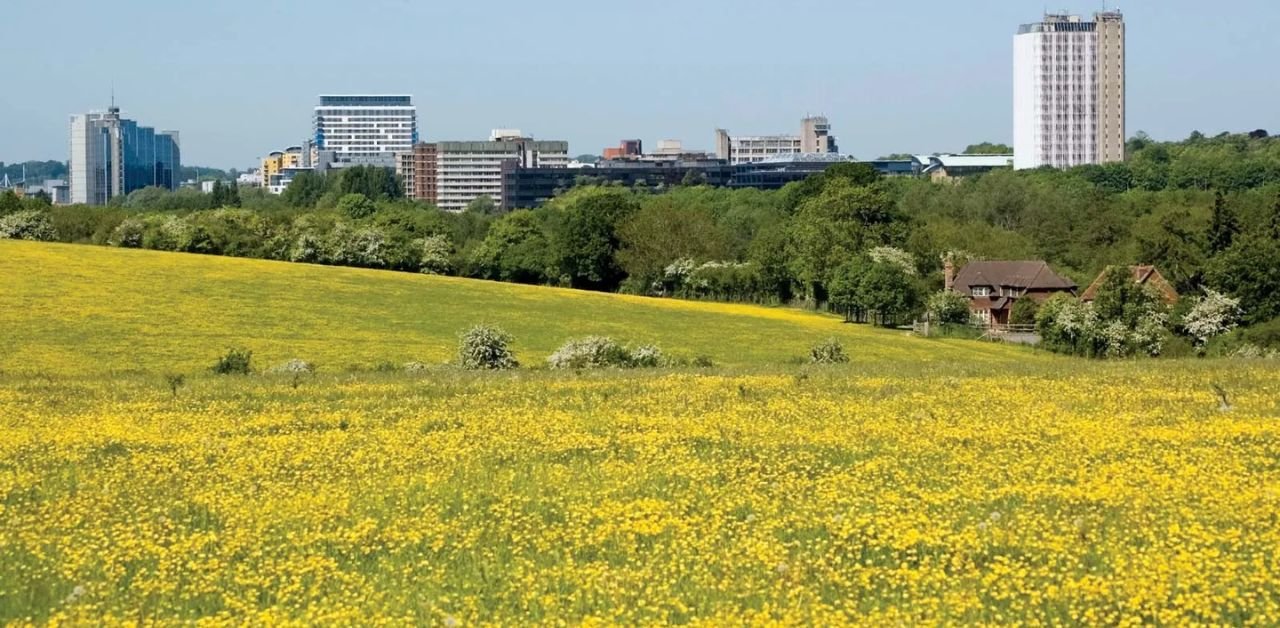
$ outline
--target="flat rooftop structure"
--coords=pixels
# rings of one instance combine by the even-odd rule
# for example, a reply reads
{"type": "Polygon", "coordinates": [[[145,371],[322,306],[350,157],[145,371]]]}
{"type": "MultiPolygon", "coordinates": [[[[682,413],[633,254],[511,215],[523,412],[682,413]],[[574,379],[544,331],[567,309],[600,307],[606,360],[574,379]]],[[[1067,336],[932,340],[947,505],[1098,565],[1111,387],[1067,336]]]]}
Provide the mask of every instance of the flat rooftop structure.
{"type": "Polygon", "coordinates": [[[412,95],[320,95],[320,107],[357,107],[380,106],[394,107],[398,106],[405,107],[412,107],[412,95]]]}

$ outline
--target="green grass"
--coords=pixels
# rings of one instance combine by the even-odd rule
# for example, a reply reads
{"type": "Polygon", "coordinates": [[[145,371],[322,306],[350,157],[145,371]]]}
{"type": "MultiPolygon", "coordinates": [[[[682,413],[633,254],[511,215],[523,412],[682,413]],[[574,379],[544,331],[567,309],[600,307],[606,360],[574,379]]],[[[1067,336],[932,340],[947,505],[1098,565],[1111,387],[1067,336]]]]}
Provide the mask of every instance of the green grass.
{"type": "Polygon", "coordinates": [[[626,343],[654,343],[670,354],[688,357],[705,354],[723,366],[755,366],[784,363],[802,358],[813,345],[829,337],[840,338],[856,363],[871,365],[908,361],[1006,362],[1030,358],[1026,350],[980,343],[909,338],[905,333],[844,324],[836,317],[790,309],[666,300],[381,271],[86,246],[0,241],[0,371],[21,374],[90,375],[108,373],[194,372],[208,367],[229,346],[254,350],[256,367],[266,367],[295,357],[311,361],[328,371],[410,361],[437,363],[451,360],[459,331],[479,323],[498,324],[515,336],[515,349],[524,364],[537,365],[568,338],[594,334],[607,335],[626,343]]]}

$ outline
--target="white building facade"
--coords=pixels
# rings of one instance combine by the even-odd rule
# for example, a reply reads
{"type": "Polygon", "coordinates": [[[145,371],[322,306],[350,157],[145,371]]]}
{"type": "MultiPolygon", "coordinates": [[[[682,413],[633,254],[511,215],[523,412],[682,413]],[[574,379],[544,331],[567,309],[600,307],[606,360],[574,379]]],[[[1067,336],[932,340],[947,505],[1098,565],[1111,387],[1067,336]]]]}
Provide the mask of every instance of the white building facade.
{"type": "Polygon", "coordinates": [[[501,203],[503,196],[503,167],[544,168],[568,168],[570,163],[568,142],[535,140],[514,129],[493,130],[489,141],[447,141],[437,143],[437,207],[450,211],[462,211],[474,200],[482,196],[488,196],[496,203],[501,203]]]}
{"type": "Polygon", "coordinates": [[[1022,25],[1014,39],[1014,142],[1015,168],[1022,169],[1050,166],[1060,168],[1124,160],[1125,126],[1125,38],[1123,16],[1117,12],[1095,14],[1093,22],[1071,15],[1046,15],[1043,22],[1022,25]]]}
{"type": "Polygon", "coordinates": [[[314,108],[314,151],[330,154],[336,165],[374,165],[392,168],[396,166],[395,154],[410,151],[418,138],[416,111],[410,95],[320,95],[320,104],[314,108]]]}

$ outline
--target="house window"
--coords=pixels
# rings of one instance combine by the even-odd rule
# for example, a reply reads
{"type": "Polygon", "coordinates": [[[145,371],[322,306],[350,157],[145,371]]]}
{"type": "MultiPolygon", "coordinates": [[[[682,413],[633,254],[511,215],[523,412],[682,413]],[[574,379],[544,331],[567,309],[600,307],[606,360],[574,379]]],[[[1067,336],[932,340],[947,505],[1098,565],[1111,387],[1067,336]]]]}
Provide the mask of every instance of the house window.
{"type": "Polygon", "coordinates": [[[990,296],[991,292],[989,287],[984,286],[980,287],[975,287],[971,290],[974,297],[985,297],[990,296]]]}

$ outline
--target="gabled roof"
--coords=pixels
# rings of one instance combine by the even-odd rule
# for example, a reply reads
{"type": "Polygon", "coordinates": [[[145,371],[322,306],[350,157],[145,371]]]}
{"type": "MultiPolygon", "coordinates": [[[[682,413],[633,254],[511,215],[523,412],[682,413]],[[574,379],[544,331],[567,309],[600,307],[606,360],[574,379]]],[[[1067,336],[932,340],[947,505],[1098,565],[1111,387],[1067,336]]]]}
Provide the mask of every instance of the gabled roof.
{"type": "MultiPolygon", "coordinates": [[[[1151,265],[1136,265],[1128,267],[1135,283],[1142,285],[1150,285],[1160,292],[1163,299],[1167,304],[1176,303],[1180,297],[1176,290],[1162,275],[1157,268],[1151,265]]],[[[1108,265],[1080,296],[1082,301],[1093,301],[1106,276],[1116,267],[1108,265]]]]}
{"type": "Polygon", "coordinates": [[[956,274],[953,284],[953,289],[964,294],[971,294],[973,286],[1009,287],[1028,290],[1051,290],[1074,291],[1078,286],[1072,281],[1057,274],[1043,261],[979,261],[969,263],[956,274]]]}

